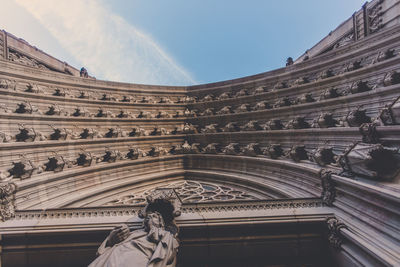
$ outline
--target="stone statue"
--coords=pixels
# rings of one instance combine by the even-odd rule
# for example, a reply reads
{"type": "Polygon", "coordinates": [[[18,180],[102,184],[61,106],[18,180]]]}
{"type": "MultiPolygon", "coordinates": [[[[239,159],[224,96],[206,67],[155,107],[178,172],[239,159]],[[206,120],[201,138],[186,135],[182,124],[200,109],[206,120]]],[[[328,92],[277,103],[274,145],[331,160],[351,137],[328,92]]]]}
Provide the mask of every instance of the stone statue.
{"type": "Polygon", "coordinates": [[[155,189],[157,190],[147,197],[148,203],[143,212],[139,212],[139,217],[143,217],[143,227],[131,232],[129,228],[126,224],[115,227],[100,246],[97,252],[98,256],[88,267],[122,267],[126,266],[149,267],[172,267],[176,266],[176,256],[179,245],[177,238],[178,229],[174,221],[174,217],[180,215],[177,205],[178,200],[173,196],[176,195],[172,189],[155,189]]]}

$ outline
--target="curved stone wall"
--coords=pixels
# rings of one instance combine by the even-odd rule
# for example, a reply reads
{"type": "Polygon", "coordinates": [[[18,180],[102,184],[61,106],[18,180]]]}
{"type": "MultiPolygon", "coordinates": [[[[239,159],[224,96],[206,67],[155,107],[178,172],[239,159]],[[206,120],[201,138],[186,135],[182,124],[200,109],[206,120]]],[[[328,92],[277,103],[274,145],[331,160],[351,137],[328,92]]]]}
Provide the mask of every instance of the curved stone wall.
{"type": "MultiPolygon", "coordinates": [[[[49,68],[38,68],[21,61],[0,60],[0,176],[3,195],[1,217],[3,221],[14,220],[15,213],[33,210],[94,208],[101,206],[139,204],[122,200],[136,192],[144,192],[160,186],[169,186],[185,183],[208,183],[212,187],[236,188],[222,192],[220,201],[248,201],[237,197],[238,191],[256,199],[320,199],[327,214],[333,214],[348,227],[339,234],[343,242],[342,251],[350,261],[360,264],[369,263],[388,265],[399,262],[400,176],[400,26],[388,22],[387,26],[345,44],[332,47],[331,43],[323,49],[317,45],[306,61],[304,55],[292,65],[273,71],[223,82],[185,87],[140,85],[101,81],[90,78],[81,78],[49,68]]],[[[214,206],[217,198],[206,198],[193,191],[193,195],[214,206]]],[[[4,32],[1,33],[0,52],[4,51],[4,32]]],[[[182,217],[182,225],[192,217],[182,217]]],[[[397,5],[390,2],[393,9],[397,5]]]]}

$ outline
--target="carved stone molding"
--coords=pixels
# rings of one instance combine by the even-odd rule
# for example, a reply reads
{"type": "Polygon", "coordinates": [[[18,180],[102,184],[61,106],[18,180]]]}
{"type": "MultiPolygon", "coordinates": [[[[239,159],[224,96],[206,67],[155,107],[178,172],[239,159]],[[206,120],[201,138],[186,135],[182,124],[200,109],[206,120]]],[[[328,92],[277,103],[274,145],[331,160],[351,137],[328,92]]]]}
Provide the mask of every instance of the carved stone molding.
{"type": "Polygon", "coordinates": [[[15,183],[9,181],[7,182],[0,182],[0,219],[1,221],[5,221],[11,219],[15,217],[15,194],[17,190],[17,187],[15,183]]]}
{"type": "MultiPolygon", "coordinates": [[[[269,200],[259,201],[261,200],[244,201],[209,203],[182,204],[181,213],[215,212],[233,212],[249,210],[266,210],[279,209],[302,208],[319,208],[325,206],[319,198],[307,198],[309,199],[269,200]]],[[[127,216],[138,215],[140,210],[145,206],[142,205],[129,205],[131,206],[117,207],[98,207],[88,208],[66,209],[28,210],[15,210],[15,220],[46,219],[73,218],[74,217],[97,217],[120,216],[127,216]]]]}
{"type": "Polygon", "coordinates": [[[335,248],[339,250],[341,246],[343,241],[343,237],[341,233],[340,232],[341,229],[346,228],[346,225],[344,224],[334,217],[328,217],[326,221],[328,229],[328,239],[329,243],[335,248]]]}
{"type": "Polygon", "coordinates": [[[332,179],[332,172],[329,170],[325,169],[321,169],[319,173],[319,174],[321,181],[322,191],[321,196],[323,203],[327,205],[327,206],[331,206],[335,199],[336,195],[335,183],[332,179]]]}

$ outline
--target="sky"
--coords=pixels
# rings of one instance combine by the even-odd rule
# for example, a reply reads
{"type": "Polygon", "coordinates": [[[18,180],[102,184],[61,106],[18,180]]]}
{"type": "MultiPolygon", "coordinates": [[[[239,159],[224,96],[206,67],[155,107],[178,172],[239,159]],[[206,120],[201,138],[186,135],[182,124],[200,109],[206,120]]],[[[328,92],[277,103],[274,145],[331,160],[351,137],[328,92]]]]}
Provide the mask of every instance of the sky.
{"type": "Polygon", "coordinates": [[[263,0],[131,0],[1,0],[0,28],[21,38],[49,54],[79,69],[83,66],[97,79],[146,84],[177,85],[193,85],[232,79],[276,69],[284,66],[287,57],[297,58],[328,34],[360,8],[366,2],[358,0],[281,0],[277,1],[263,0]]]}

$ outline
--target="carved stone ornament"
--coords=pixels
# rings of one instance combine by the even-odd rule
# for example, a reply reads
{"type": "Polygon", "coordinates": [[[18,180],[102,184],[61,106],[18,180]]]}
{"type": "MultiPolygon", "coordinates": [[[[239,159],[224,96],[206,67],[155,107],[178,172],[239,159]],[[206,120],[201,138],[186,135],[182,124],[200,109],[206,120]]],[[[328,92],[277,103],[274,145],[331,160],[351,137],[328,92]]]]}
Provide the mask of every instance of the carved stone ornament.
{"type": "Polygon", "coordinates": [[[366,114],[366,111],[367,110],[358,108],[357,110],[351,111],[348,114],[345,119],[349,126],[352,127],[359,127],[364,123],[369,123],[371,122],[371,118],[366,114]]]}
{"type": "Polygon", "coordinates": [[[378,143],[379,141],[379,135],[376,128],[376,124],[374,123],[363,123],[359,128],[359,130],[363,137],[362,139],[364,143],[378,143]]]}
{"type": "Polygon", "coordinates": [[[284,127],[280,119],[272,119],[268,121],[265,125],[265,129],[268,130],[280,130],[284,128],[284,127]]]}
{"type": "Polygon", "coordinates": [[[240,154],[241,149],[240,148],[239,144],[237,143],[229,143],[227,146],[222,149],[222,153],[229,155],[236,155],[240,154]]]}
{"type": "Polygon", "coordinates": [[[262,94],[262,93],[266,92],[266,87],[262,86],[260,86],[256,88],[253,93],[254,93],[254,95],[262,94]]]}
{"type": "Polygon", "coordinates": [[[32,161],[28,159],[24,156],[20,154],[20,160],[16,162],[12,162],[13,166],[13,167],[8,170],[9,175],[15,178],[26,179],[30,178],[32,176],[33,172],[36,168],[36,167],[32,162],[32,161]]]}
{"type": "Polygon", "coordinates": [[[15,215],[15,194],[17,190],[17,187],[15,183],[8,181],[4,180],[0,182],[0,219],[1,221],[5,221],[9,219],[12,219],[15,215]]]}
{"type": "Polygon", "coordinates": [[[200,131],[203,133],[215,133],[219,132],[218,125],[219,124],[209,124],[211,125],[207,125],[200,131]]]}
{"type": "Polygon", "coordinates": [[[331,206],[334,201],[336,196],[335,183],[332,179],[332,172],[329,170],[325,169],[321,169],[319,173],[319,174],[321,181],[322,190],[321,195],[322,200],[326,205],[331,206]]]}
{"type": "Polygon", "coordinates": [[[217,112],[218,115],[222,115],[234,113],[233,112],[231,108],[231,106],[226,106],[222,108],[217,112]]]}
{"type": "Polygon", "coordinates": [[[262,152],[258,143],[251,143],[242,148],[242,153],[247,156],[256,156],[262,154],[262,152]]]}
{"type": "Polygon", "coordinates": [[[309,122],[305,121],[305,118],[301,116],[296,116],[296,117],[288,122],[286,126],[286,129],[301,129],[310,128],[309,122]]]}
{"type": "Polygon", "coordinates": [[[214,96],[211,94],[206,95],[204,98],[201,99],[202,102],[206,102],[213,101],[214,100],[214,96]]]}
{"type": "Polygon", "coordinates": [[[328,231],[328,240],[331,245],[336,249],[340,249],[341,246],[343,241],[343,237],[341,233],[341,229],[346,228],[346,225],[344,224],[334,217],[330,217],[326,220],[328,231]]]}
{"type": "Polygon", "coordinates": [[[284,152],[280,144],[272,144],[263,150],[263,154],[269,156],[273,159],[275,159],[279,158],[279,157],[284,155],[284,152]]]}
{"type": "Polygon", "coordinates": [[[270,104],[268,102],[264,101],[259,101],[261,102],[257,102],[255,106],[253,108],[254,111],[261,110],[270,109],[272,108],[270,104]]]}
{"type": "Polygon", "coordinates": [[[255,131],[262,130],[262,128],[257,120],[252,120],[250,121],[241,127],[241,130],[244,131],[255,131]]]}
{"type": "Polygon", "coordinates": [[[221,94],[218,98],[218,100],[230,99],[228,98],[230,98],[230,94],[227,92],[225,92],[221,94]]]}
{"type": "Polygon", "coordinates": [[[383,82],[384,86],[388,86],[400,83],[400,73],[399,73],[395,71],[390,71],[392,72],[387,73],[384,78],[383,82]]]}
{"type": "Polygon", "coordinates": [[[387,106],[381,111],[379,115],[379,119],[383,122],[384,125],[387,125],[400,124],[400,97],[399,97],[391,104],[387,106]]]}
{"type": "Polygon", "coordinates": [[[308,159],[308,155],[304,145],[293,145],[289,151],[287,151],[287,157],[291,158],[293,161],[297,162],[308,159]]]}
{"type": "Polygon", "coordinates": [[[330,89],[326,89],[320,96],[320,100],[323,100],[335,98],[340,96],[343,95],[339,93],[338,90],[339,89],[333,88],[328,88],[330,89]]]}
{"type": "Polygon", "coordinates": [[[372,89],[369,85],[367,81],[358,81],[353,83],[350,88],[350,92],[353,94],[360,93],[372,90],[372,89]]]}
{"type": "Polygon", "coordinates": [[[209,154],[216,154],[221,152],[220,144],[216,143],[210,143],[212,144],[208,144],[204,149],[204,153],[209,154]]]}
{"type": "Polygon", "coordinates": [[[202,114],[202,116],[210,116],[214,115],[214,109],[212,108],[207,108],[202,114]]]}
{"type": "Polygon", "coordinates": [[[224,126],[221,130],[224,132],[235,132],[240,131],[240,128],[237,123],[233,122],[230,122],[224,126]]]}
{"type": "Polygon", "coordinates": [[[357,174],[369,178],[377,180],[391,180],[399,173],[400,167],[400,157],[398,149],[386,147],[380,144],[375,144],[357,143],[349,147],[341,157],[339,162],[344,170],[344,174],[357,174]]]}
{"type": "Polygon", "coordinates": [[[132,231],[126,224],[115,227],[101,245],[97,251],[98,257],[88,267],[94,267],[115,266],[122,267],[135,266],[142,267],[176,267],[176,256],[179,245],[177,238],[178,233],[178,229],[174,218],[180,215],[181,202],[174,189],[164,188],[158,188],[146,197],[147,204],[143,210],[139,212],[139,218],[143,218],[143,227],[132,231]]]}
{"type": "Polygon", "coordinates": [[[337,162],[336,161],[336,157],[334,153],[332,148],[322,147],[320,147],[312,152],[310,159],[311,160],[315,162],[319,165],[321,166],[325,166],[329,164],[337,162]]]}
{"type": "Polygon", "coordinates": [[[325,128],[334,127],[339,125],[339,122],[335,119],[333,118],[333,114],[331,113],[323,113],[316,119],[315,119],[312,126],[315,127],[325,128]]]}

